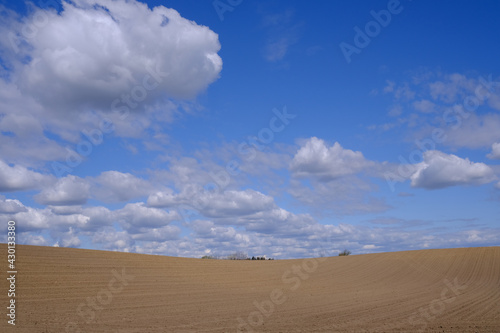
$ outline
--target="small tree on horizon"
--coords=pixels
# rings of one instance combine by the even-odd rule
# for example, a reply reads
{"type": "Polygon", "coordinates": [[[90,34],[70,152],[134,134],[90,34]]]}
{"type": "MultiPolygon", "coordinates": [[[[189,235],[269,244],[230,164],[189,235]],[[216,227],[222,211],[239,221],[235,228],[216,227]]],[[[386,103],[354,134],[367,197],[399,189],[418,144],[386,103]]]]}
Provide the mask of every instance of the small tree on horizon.
{"type": "Polygon", "coordinates": [[[350,251],[346,249],[345,250],[339,253],[338,256],[347,256],[351,254],[351,251],[350,251]]]}

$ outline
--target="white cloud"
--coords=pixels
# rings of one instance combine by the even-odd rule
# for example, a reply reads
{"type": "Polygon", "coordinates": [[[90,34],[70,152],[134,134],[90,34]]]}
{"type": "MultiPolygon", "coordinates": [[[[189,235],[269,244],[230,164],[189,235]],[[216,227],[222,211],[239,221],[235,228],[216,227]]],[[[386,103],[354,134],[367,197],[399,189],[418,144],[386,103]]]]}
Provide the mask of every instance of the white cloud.
{"type": "Polygon", "coordinates": [[[26,207],[26,211],[21,211],[12,216],[12,217],[18,224],[23,226],[23,231],[37,231],[50,229],[55,227],[55,225],[50,223],[51,222],[51,215],[50,210],[46,209],[38,209],[30,207],[26,207]]]}
{"type": "Polygon", "coordinates": [[[333,146],[328,147],[323,140],[313,137],[304,143],[294,157],[290,165],[291,170],[296,177],[314,177],[325,181],[332,180],[345,176],[352,175],[360,172],[373,164],[373,163],[365,159],[362,153],[342,148],[342,146],[336,141],[333,146]]]}
{"type": "Polygon", "coordinates": [[[266,60],[273,62],[281,60],[285,57],[289,49],[292,45],[296,44],[299,38],[301,24],[294,19],[294,12],[291,10],[287,10],[283,12],[271,15],[266,15],[263,19],[263,26],[268,28],[269,37],[266,43],[264,53],[266,60]]]}
{"type": "MultiPolygon", "coordinates": [[[[43,245],[54,244],[61,246],[80,247],[85,236],[89,236],[100,249],[194,257],[200,257],[206,253],[224,255],[240,250],[252,255],[265,255],[281,258],[333,255],[346,248],[356,254],[428,247],[447,247],[468,246],[480,244],[495,244],[499,236],[498,230],[484,229],[463,230],[451,234],[430,236],[425,230],[414,231],[411,227],[415,222],[404,221],[379,227],[343,224],[335,225],[322,225],[307,214],[295,214],[280,208],[275,208],[239,218],[230,225],[221,225],[220,221],[194,220],[187,224],[191,232],[189,236],[180,237],[180,229],[175,225],[169,224],[172,214],[157,209],[145,207],[142,203],[130,204],[114,212],[109,211],[103,207],[93,207],[71,215],[57,215],[46,209],[37,209],[26,207],[27,211],[15,214],[16,221],[26,229],[22,234],[23,243],[43,245]],[[110,226],[112,221],[119,221],[124,229],[110,226]],[[40,236],[40,231],[50,230],[50,236],[40,236]],[[88,224],[94,224],[94,229],[87,229],[88,224]],[[98,219],[105,223],[99,225],[98,219]],[[234,224],[245,227],[235,227],[234,224]]],[[[5,240],[5,235],[0,237],[0,241],[5,240]]]]}
{"type": "Polygon", "coordinates": [[[280,207],[276,207],[266,211],[261,211],[251,215],[239,217],[234,224],[241,224],[245,226],[246,230],[267,234],[271,234],[276,237],[285,236],[293,236],[300,237],[307,233],[311,232],[311,229],[318,224],[309,214],[295,214],[280,207]]]}
{"type": "Polygon", "coordinates": [[[200,161],[191,157],[184,157],[177,159],[173,158],[168,160],[169,166],[167,170],[158,170],[152,173],[151,180],[152,182],[164,184],[171,184],[179,190],[184,190],[191,187],[197,187],[188,194],[191,195],[201,187],[214,181],[207,171],[207,169],[203,164],[209,164],[213,163],[211,160],[212,156],[207,155],[206,159],[200,159],[200,161]]]}
{"type": "Polygon", "coordinates": [[[379,163],[365,159],[361,152],[345,149],[337,142],[332,146],[328,147],[323,140],[313,137],[304,142],[289,165],[293,175],[289,192],[295,199],[308,206],[341,215],[384,211],[389,208],[383,199],[372,197],[368,194],[378,188],[365,177],[369,176],[382,177],[387,168],[393,168],[393,166],[386,163],[379,163]]]}
{"type": "Polygon", "coordinates": [[[209,191],[199,187],[194,187],[177,194],[170,190],[155,193],[148,198],[148,207],[176,207],[177,211],[184,212],[186,221],[191,219],[190,211],[194,211],[201,216],[212,219],[213,223],[220,225],[239,225],[248,230],[266,233],[295,233],[306,224],[314,223],[314,219],[309,214],[295,214],[277,206],[272,197],[251,189],[241,190],[209,191]]]}
{"type": "Polygon", "coordinates": [[[407,83],[402,84],[398,86],[395,86],[395,82],[387,81],[387,86],[383,89],[384,93],[391,93],[394,95],[395,99],[401,101],[405,101],[412,100],[415,96],[416,93],[410,87],[407,83]]]}
{"type": "MultiPolygon", "coordinates": [[[[252,158],[246,158],[246,156],[241,156],[242,157],[239,168],[244,174],[258,175],[262,176],[268,174],[274,179],[277,175],[271,172],[274,170],[287,169],[291,161],[291,155],[294,151],[294,147],[288,145],[281,147],[277,145],[268,150],[260,150],[256,149],[252,150],[254,148],[248,149],[249,154],[252,158]]],[[[233,156],[239,156],[242,154],[235,148],[233,156]]],[[[241,175],[237,176],[241,178],[241,175]]]]}
{"type": "Polygon", "coordinates": [[[203,220],[196,220],[191,223],[191,228],[193,231],[195,236],[199,238],[216,242],[229,242],[238,243],[243,246],[247,246],[251,245],[249,237],[246,232],[238,231],[232,227],[222,226],[217,225],[211,221],[203,220]]]}
{"type": "Polygon", "coordinates": [[[287,36],[288,37],[283,37],[277,40],[274,40],[266,45],[266,59],[271,62],[277,61],[283,59],[287,52],[289,47],[296,42],[295,39],[291,38],[287,36]]]}
{"type": "Polygon", "coordinates": [[[373,244],[370,244],[362,246],[362,249],[365,250],[373,250],[381,247],[382,246],[377,246],[373,244]]]}
{"type": "Polygon", "coordinates": [[[80,229],[85,228],[89,222],[90,218],[88,216],[81,214],[57,215],[53,214],[52,211],[46,209],[41,212],[50,220],[51,225],[55,228],[52,230],[65,231],[72,227],[80,229]]]}
{"type": "Polygon", "coordinates": [[[42,192],[34,196],[36,201],[42,204],[56,206],[65,206],[80,205],[86,203],[89,196],[89,190],[90,186],[88,182],[81,178],[71,175],[65,177],[60,179],[51,187],[44,188],[42,192]]]}
{"type": "Polygon", "coordinates": [[[421,112],[426,113],[430,113],[435,111],[435,109],[436,105],[432,102],[424,99],[425,100],[421,100],[413,102],[413,105],[415,109],[421,112]]]}
{"type": "Polygon", "coordinates": [[[151,207],[163,208],[170,207],[181,203],[178,200],[178,195],[174,194],[172,190],[168,189],[163,191],[159,191],[155,193],[150,195],[147,200],[147,205],[151,207]]]}
{"type": "Polygon", "coordinates": [[[491,147],[492,142],[500,142],[500,115],[495,113],[483,114],[479,114],[472,113],[466,120],[460,116],[458,122],[456,117],[452,118],[445,132],[446,138],[445,144],[455,147],[475,148],[480,148],[491,147]]]}
{"type": "Polygon", "coordinates": [[[59,240],[57,244],[58,244],[64,247],[78,247],[81,245],[81,241],[79,237],[77,232],[70,227],[68,232],[60,234],[60,242],[59,240]]]}
{"type": "Polygon", "coordinates": [[[107,171],[102,173],[94,179],[92,189],[92,194],[98,199],[105,202],[126,201],[147,195],[153,190],[153,186],[148,181],[139,178],[131,174],[114,171],[107,171]]]}
{"type": "Polygon", "coordinates": [[[203,188],[197,188],[192,190],[186,190],[179,194],[175,194],[170,190],[155,193],[148,197],[147,204],[151,207],[162,207],[185,206],[196,210],[205,217],[214,218],[236,218],[274,209],[276,206],[272,197],[257,191],[249,189],[241,191],[232,190],[220,191],[210,191],[203,188]]]}
{"type": "Polygon", "coordinates": [[[397,104],[390,108],[388,115],[392,117],[396,117],[401,115],[403,110],[402,111],[402,106],[398,104],[397,104]]]}
{"type": "Polygon", "coordinates": [[[115,217],[114,212],[110,211],[108,208],[100,206],[96,206],[92,207],[89,207],[82,210],[81,215],[88,218],[85,225],[79,227],[82,229],[88,231],[94,231],[102,227],[109,226],[115,221],[115,217]]]}
{"type": "Polygon", "coordinates": [[[18,200],[12,199],[5,199],[5,197],[1,196],[0,197],[0,214],[15,214],[19,212],[26,212],[27,208],[18,200]]]}
{"type": "Polygon", "coordinates": [[[100,230],[92,235],[92,242],[100,245],[103,249],[107,250],[111,250],[125,252],[133,252],[136,250],[134,246],[135,242],[129,234],[125,231],[118,231],[111,227],[105,227],[100,230]]]}
{"type": "Polygon", "coordinates": [[[78,0],[62,3],[63,11],[45,10],[33,5],[26,18],[6,9],[0,25],[0,44],[4,66],[9,69],[0,79],[0,154],[6,162],[39,167],[45,161],[64,161],[68,155],[63,143],[71,143],[71,148],[81,140],[81,131],[99,128],[102,118],[109,118],[115,126],[114,134],[123,137],[139,137],[147,135],[144,130],[159,122],[172,122],[177,111],[183,109],[182,105],[194,103],[193,99],[219,77],[223,62],[217,53],[220,49],[219,36],[207,27],[181,17],[177,11],[160,6],[150,9],[146,4],[133,0],[78,0]],[[26,36],[34,19],[35,36],[26,36]],[[127,118],[120,117],[120,112],[129,112],[127,118]]]}
{"type": "Polygon", "coordinates": [[[435,189],[461,185],[479,185],[488,183],[494,181],[496,177],[492,169],[484,163],[476,163],[472,162],[468,159],[463,159],[455,155],[450,155],[437,151],[426,151],[424,154],[424,161],[416,165],[416,171],[411,177],[411,186],[429,189],[435,189]]]}
{"type": "Polygon", "coordinates": [[[453,74],[445,75],[441,79],[441,81],[434,81],[429,84],[430,93],[433,99],[442,101],[446,103],[450,103],[461,102],[465,97],[467,93],[473,92],[475,87],[477,86],[477,82],[473,79],[468,79],[466,76],[456,73],[453,74]]]}
{"type": "Polygon", "coordinates": [[[500,159],[500,142],[496,142],[498,143],[493,143],[492,148],[492,149],[491,153],[487,155],[488,158],[493,159],[500,159]]]}
{"type": "Polygon", "coordinates": [[[6,163],[0,160],[0,192],[9,192],[25,190],[37,189],[49,184],[55,180],[55,178],[51,176],[41,174],[19,165],[10,166],[6,163]]]}
{"type": "Polygon", "coordinates": [[[133,234],[143,232],[150,228],[160,228],[167,225],[174,220],[179,220],[180,218],[179,214],[174,211],[168,212],[164,210],[155,208],[147,207],[142,203],[130,203],[123,208],[116,211],[113,214],[116,220],[120,222],[124,229],[133,234]]]}
{"type": "Polygon", "coordinates": [[[22,242],[24,244],[39,246],[49,246],[50,244],[47,239],[40,235],[35,235],[26,233],[21,236],[22,242]]]}
{"type": "Polygon", "coordinates": [[[167,225],[162,227],[156,228],[151,228],[147,229],[143,232],[132,235],[132,238],[137,241],[144,241],[148,242],[153,241],[160,241],[173,240],[178,239],[179,234],[181,233],[181,229],[179,227],[171,225],[167,225]]]}
{"type": "Polygon", "coordinates": [[[324,212],[332,212],[337,215],[346,215],[361,214],[385,211],[391,207],[382,199],[369,195],[377,189],[375,185],[368,181],[356,176],[352,176],[325,182],[314,180],[309,184],[296,180],[292,180],[289,193],[301,203],[314,209],[324,212]]]}
{"type": "Polygon", "coordinates": [[[394,92],[395,88],[395,82],[388,80],[386,80],[386,84],[388,84],[383,88],[383,92],[386,93],[390,93],[394,92]]]}
{"type": "Polygon", "coordinates": [[[49,205],[48,208],[56,215],[65,215],[80,214],[83,210],[81,206],[79,205],[67,205],[61,206],[57,205],[51,206],[53,205],[49,205]]]}
{"type": "Polygon", "coordinates": [[[19,88],[12,84],[9,84],[0,79],[0,155],[6,162],[21,163],[24,165],[35,165],[34,161],[52,161],[66,157],[66,150],[55,142],[45,136],[42,121],[47,121],[47,117],[43,117],[43,108],[31,96],[23,95],[19,88]]]}
{"type": "Polygon", "coordinates": [[[115,221],[116,213],[104,207],[97,206],[85,208],[78,206],[49,206],[43,209],[26,206],[18,200],[4,199],[0,197],[0,215],[4,219],[14,219],[18,224],[23,226],[23,231],[29,232],[32,231],[37,232],[47,230],[56,234],[68,232],[69,228],[73,228],[74,232],[92,232],[106,226],[110,226],[115,221]]]}
{"type": "Polygon", "coordinates": [[[155,99],[155,91],[162,92],[173,98],[191,98],[204,89],[217,78],[222,67],[222,60],[217,54],[220,48],[218,35],[205,26],[201,26],[181,17],[177,11],[160,6],[150,9],[146,4],[136,1],[78,0],[73,3],[63,2],[63,11],[59,13],[45,11],[37,8],[32,17],[36,15],[47,17],[47,25],[38,30],[36,38],[25,40],[31,45],[28,53],[31,58],[30,63],[24,67],[17,79],[19,84],[25,91],[39,99],[47,106],[54,105],[59,108],[62,102],[68,107],[80,108],[82,105],[109,109],[111,101],[125,93],[133,93],[133,87],[154,86],[158,84],[150,73],[156,71],[161,74],[159,86],[144,97],[150,101],[155,99]]]}
{"type": "Polygon", "coordinates": [[[205,191],[198,197],[194,198],[195,207],[199,208],[201,213],[207,217],[216,217],[220,218],[225,217],[240,217],[271,209],[275,206],[273,198],[253,190],[248,189],[243,191],[235,191],[231,190],[220,192],[211,192],[205,191]]]}
{"type": "Polygon", "coordinates": [[[457,73],[452,74],[434,73],[426,71],[422,73],[417,73],[412,83],[389,83],[385,90],[394,95],[394,103],[402,103],[404,110],[413,109],[420,111],[411,114],[407,117],[398,119],[398,126],[406,125],[414,135],[416,139],[422,139],[422,135],[428,135],[437,125],[445,132],[443,136],[443,144],[453,147],[480,148],[490,147],[493,142],[500,142],[500,118],[496,112],[491,112],[491,108],[498,109],[499,94],[493,90],[495,83],[488,83],[491,77],[486,80],[482,77],[473,78],[457,73]],[[419,94],[406,94],[404,87],[414,91],[419,94]]]}

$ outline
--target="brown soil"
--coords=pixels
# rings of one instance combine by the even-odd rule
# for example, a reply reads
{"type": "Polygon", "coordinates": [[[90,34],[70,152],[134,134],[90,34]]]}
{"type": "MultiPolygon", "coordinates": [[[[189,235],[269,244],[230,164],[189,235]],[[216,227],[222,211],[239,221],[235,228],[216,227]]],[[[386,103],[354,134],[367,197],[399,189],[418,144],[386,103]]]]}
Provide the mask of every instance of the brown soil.
{"type": "Polygon", "coordinates": [[[0,252],[5,257],[0,288],[2,315],[1,332],[242,332],[500,332],[500,247],[425,250],[300,260],[248,261],[206,260],[50,247],[17,246],[16,327],[7,324],[8,286],[5,275],[8,269],[6,244],[0,244],[0,252]]]}

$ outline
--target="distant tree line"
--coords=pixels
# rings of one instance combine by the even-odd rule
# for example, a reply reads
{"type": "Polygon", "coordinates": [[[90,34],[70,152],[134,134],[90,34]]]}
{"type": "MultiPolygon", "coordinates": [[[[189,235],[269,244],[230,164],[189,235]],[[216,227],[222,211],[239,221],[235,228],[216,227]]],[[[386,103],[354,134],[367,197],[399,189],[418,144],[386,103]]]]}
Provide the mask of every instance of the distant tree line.
{"type": "MultiPolygon", "coordinates": [[[[200,258],[203,259],[217,259],[236,260],[274,260],[274,258],[266,258],[266,256],[252,256],[251,258],[245,253],[241,251],[239,251],[231,254],[225,257],[221,256],[211,255],[206,255],[200,258]]],[[[337,255],[339,256],[349,256],[352,252],[346,249],[344,250],[337,255]]]]}
{"type": "Polygon", "coordinates": [[[240,251],[233,253],[224,258],[224,257],[215,256],[211,255],[206,255],[200,258],[203,259],[218,259],[237,260],[275,260],[272,258],[266,258],[266,256],[256,256],[258,257],[252,256],[252,258],[251,258],[245,253],[241,251],[240,251]]]}
{"type": "MultiPolygon", "coordinates": [[[[254,255],[251,259],[249,258],[246,259],[248,260],[266,260],[266,257],[262,256],[264,257],[256,257],[254,255]]],[[[267,260],[275,260],[272,258],[267,258],[267,260]]]]}
{"type": "Polygon", "coordinates": [[[202,256],[201,259],[219,259],[214,256],[208,255],[204,255],[206,256],[202,256]]]}

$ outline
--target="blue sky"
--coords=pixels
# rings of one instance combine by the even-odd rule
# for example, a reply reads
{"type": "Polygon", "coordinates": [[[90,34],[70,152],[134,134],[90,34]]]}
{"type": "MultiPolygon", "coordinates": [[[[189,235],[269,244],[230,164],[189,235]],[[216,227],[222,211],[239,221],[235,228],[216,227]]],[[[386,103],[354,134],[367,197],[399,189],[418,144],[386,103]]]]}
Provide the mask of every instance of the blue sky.
{"type": "Polygon", "coordinates": [[[499,4],[494,1],[366,1],[324,2],[286,1],[129,1],[81,0],[26,3],[2,0],[0,28],[0,220],[18,222],[18,243],[197,257],[207,254],[223,256],[238,251],[284,259],[334,254],[348,247],[354,254],[417,249],[500,245],[500,73],[499,4]]]}

